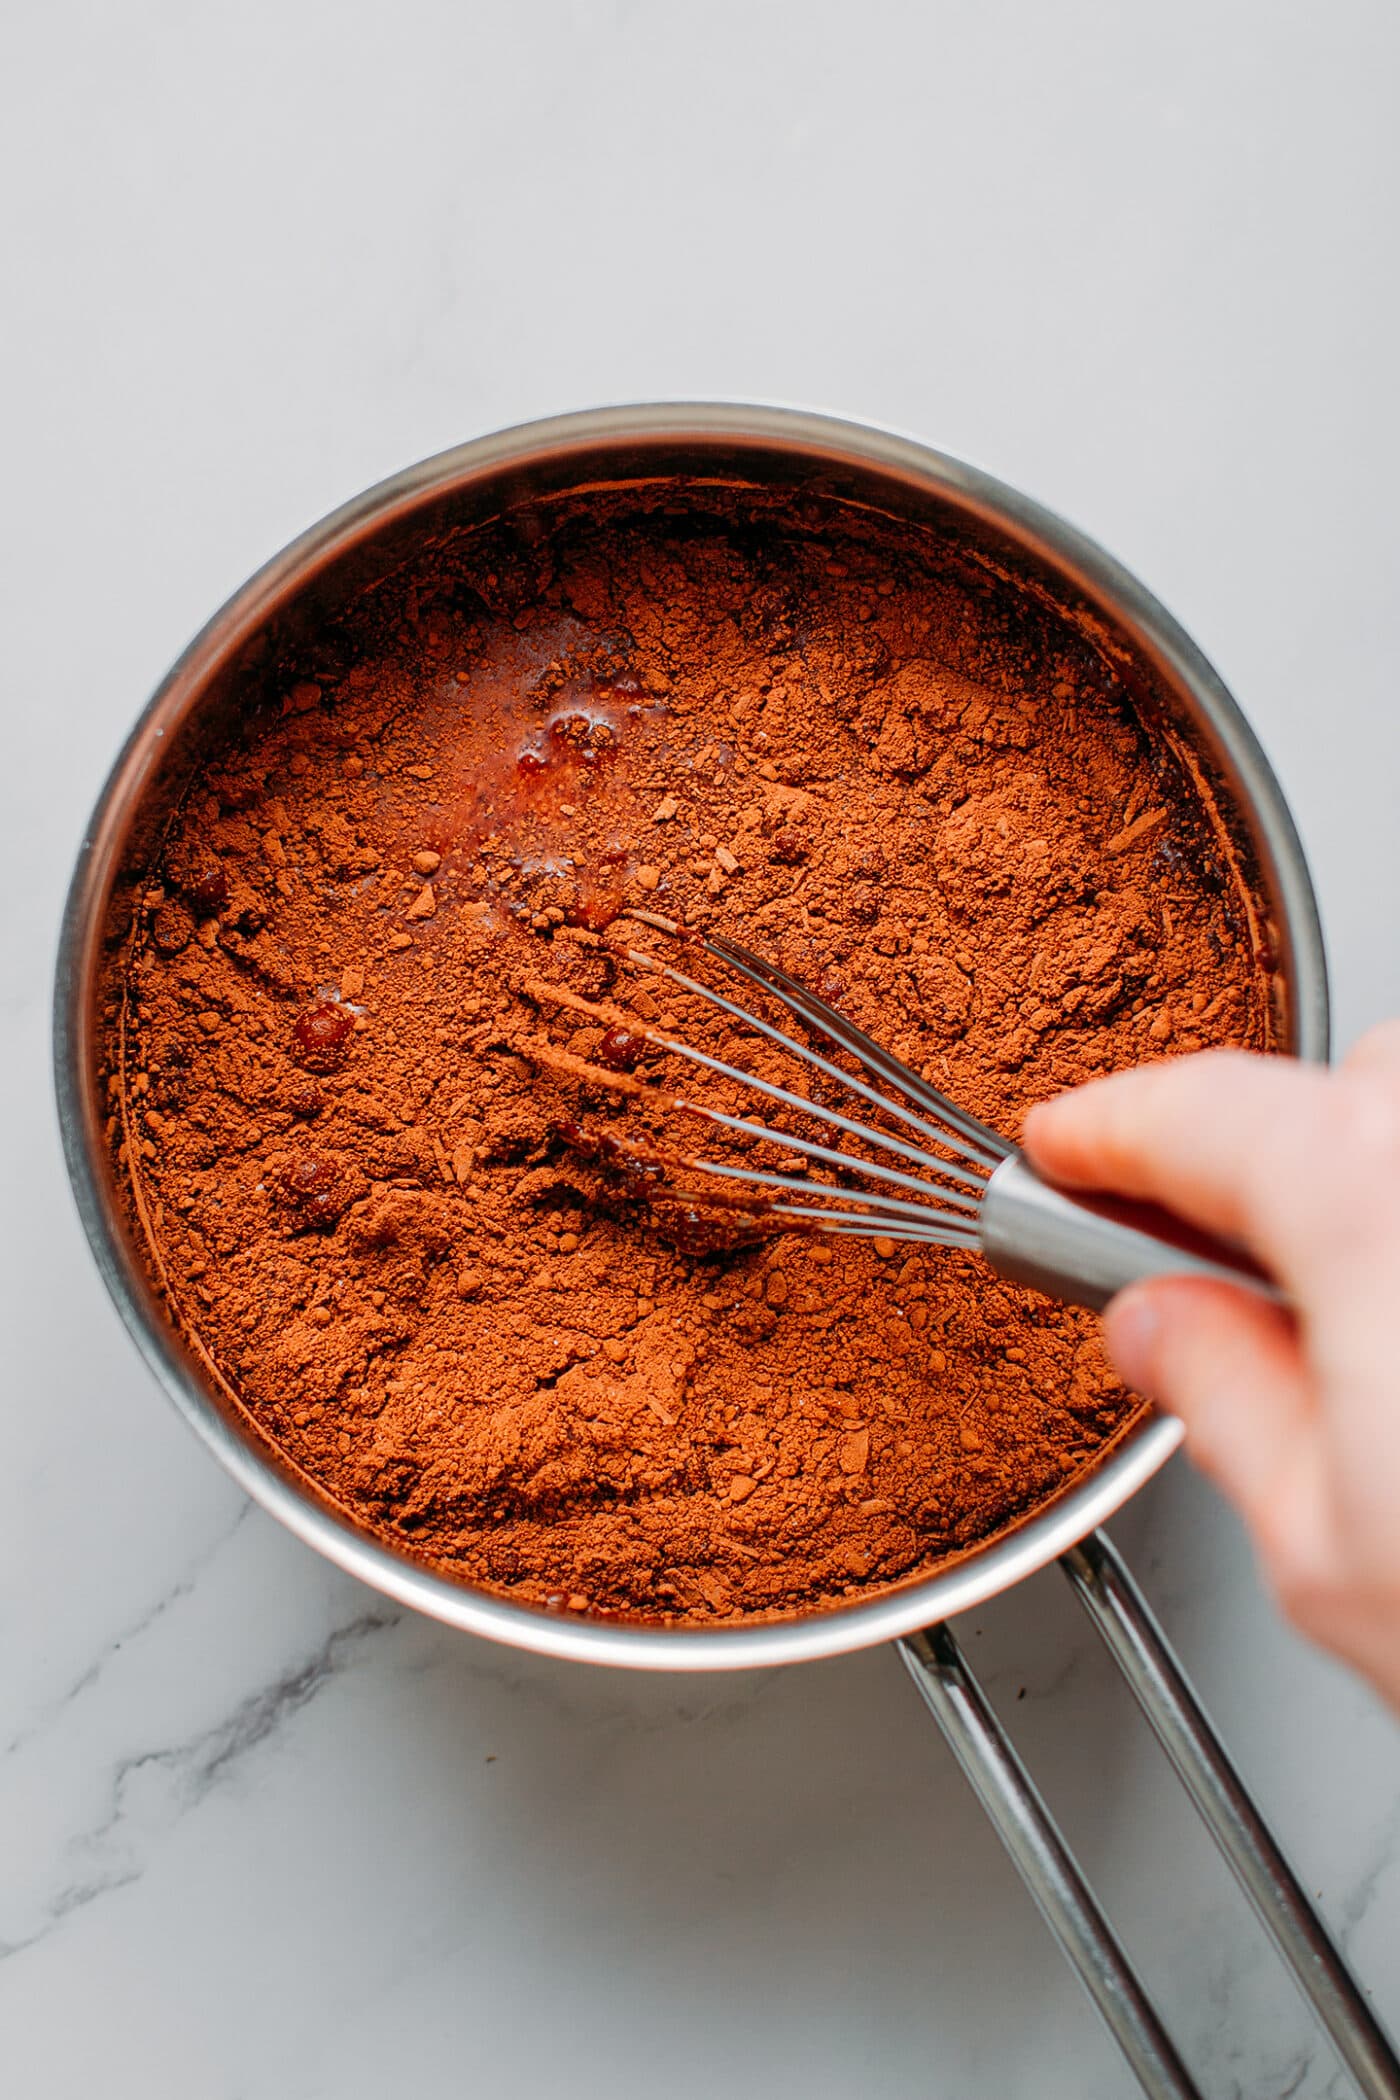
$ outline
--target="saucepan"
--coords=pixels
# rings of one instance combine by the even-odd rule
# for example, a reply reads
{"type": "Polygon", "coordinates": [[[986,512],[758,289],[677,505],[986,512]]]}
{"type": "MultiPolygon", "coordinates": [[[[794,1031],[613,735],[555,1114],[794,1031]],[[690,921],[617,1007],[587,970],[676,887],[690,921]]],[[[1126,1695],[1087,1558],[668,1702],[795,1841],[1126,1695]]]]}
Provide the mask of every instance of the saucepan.
{"type": "Polygon", "coordinates": [[[1057,1560],[1118,1663],[1187,1789],[1363,2092],[1400,2096],[1400,2067],[1248,1796],[1135,1585],[1100,1528],[1163,1464],[1181,1440],[1177,1422],[1144,1411],[1092,1467],[1026,1520],[955,1563],[870,1600],[756,1625],[666,1629],[547,1613],[457,1584],[355,1527],[290,1469],[210,1380],[165,1317],[115,1195],[98,1090],[98,978],[125,891],[150,866],[146,846],[198,743],[232,706],[233,672],[274,638],[281,644],[404,560],[425,537],[553,492],[677,475],[765,484],[833,498],[934,527],[1093,633],[1131,671],[1133,688],[1186,753],[1218,835],[1264,905],[1255,941],[1270,948],[1280,1042],[1300,1058],[1325,1059],[1329,1043],[1326,969],[1315,899],[1295,828],[1268,761],[1221,679],[1163,607],[1113,559],[1062,520],[982,472],[899,434],[778,407],[655,404],[576,413],[475,440],[386,480],[313,527],[245,584],[198,635],[151,699],[111,772],[82,843],[64,920],[56,983],[55,1056],[58,1101],[69,1172],[95,1259],[131,1335],[174,1404],[248,1494],[318,1552],[398,1602],[477,1635],[580,1662],[659,1670],[770,1668],[892,1640],[1096,2005],[1149,2093],[1184,2097],[1197,2090],[956,1642],[948,1622],[1057,1560]]]}

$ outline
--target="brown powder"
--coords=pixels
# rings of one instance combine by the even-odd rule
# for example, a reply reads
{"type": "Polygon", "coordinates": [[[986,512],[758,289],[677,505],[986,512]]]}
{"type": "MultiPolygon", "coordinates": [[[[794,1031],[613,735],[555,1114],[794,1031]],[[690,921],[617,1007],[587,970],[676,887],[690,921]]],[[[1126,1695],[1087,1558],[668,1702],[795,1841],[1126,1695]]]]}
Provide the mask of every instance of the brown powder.
{"type": "Polygon", "coordinates": [[[1169,1049],[1271,1042],[1268,973],[1248,897],[1180,750],[1070,622],[929,536],[815,502],[676,486],[553,503],[443,542],[249,676],[240,736],[199,770],[151,872],[110,999],[111,1142],[133,1177],[171,1310],[264,1433],[353,1519],[458,1578],[554,1608],[696,1620],[797,1610],[905,1579],[978,1542],[1049,1497],[1129,1421],[1137,1403],[1109,1374],[1090,1319],[995,1280],[975,1258],[755,1230],[711,1251],[686,1215],[568,1133],[675,1139],[656,1094],[678,1074],[640,1038],[649,1023],[768,1069],[703,1003],[620,966],[599,932],[629,903],[726,931],[784,964],[974,1112],[1014,1137],[1029,1103],[1088,1076],[1169,1049]]]}

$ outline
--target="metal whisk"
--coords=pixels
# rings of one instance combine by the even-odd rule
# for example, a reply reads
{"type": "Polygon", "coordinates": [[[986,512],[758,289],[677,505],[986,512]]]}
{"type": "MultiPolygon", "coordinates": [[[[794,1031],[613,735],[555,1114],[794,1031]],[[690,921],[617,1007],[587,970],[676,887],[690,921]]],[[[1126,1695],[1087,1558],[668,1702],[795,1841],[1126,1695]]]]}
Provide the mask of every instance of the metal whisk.
{"type": "Polygon", "coordinates": [[[652,1165],[682,1168],[730,1188],[708,1199],[723,1207],[752,1209],[822,1233],[929,1243],[980,1252],[1001,1276],[1096,1310],[1130,1282],[1170,1272],[1240,1283],[1281,1302],[1277,1289],[1233,1249],[1199,1236],[1154,1206],[1097,1203],[1066,1194],[1043,1180],[1016,1147],[957,1105],[819,996],[772,963],[724,936],[694,934],[658,914],[633,910],[627,916],[702,952],[773,997],[816,1041],[802,1042],[744,1006],[643,950],[614,950],[704,1000],[843,1089],[866,1111],[861,1117],[762,1077],[653,1027],[638,1031],[649,1043],[821,1125],[834,1137],[830,1144],[753,1116],[733,1115],[689,1096],[669,1095],[666,1105],[704,1118],[744,1139],[800,1155],[803,1171],[665,1152],[613,1137],[609,1148],[652,1165]],[[860,1068],[853,1074],[834,1060],[840,1051],[860,1068]]]}

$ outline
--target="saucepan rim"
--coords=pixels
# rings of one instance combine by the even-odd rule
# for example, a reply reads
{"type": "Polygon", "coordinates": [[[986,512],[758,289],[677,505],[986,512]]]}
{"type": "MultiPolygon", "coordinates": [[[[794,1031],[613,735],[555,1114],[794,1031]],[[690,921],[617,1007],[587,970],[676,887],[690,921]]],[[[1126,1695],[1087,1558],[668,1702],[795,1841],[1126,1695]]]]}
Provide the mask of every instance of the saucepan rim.
{"type": "Polygon", "coordinates": [[[67,1166],[89,1245],[119,1314],[167,1396],[247,1494],[310,1546],[391,1599],[450,1625],[535,1652],[595,1663],[673,1671],[763,1667],[840,1654],[898,1636],[978,1606],[1055,1558],[1117,1511],[1162,1466],[1181,1440],[1180,1425],[1162,1415],[1145,1415],[1082,1477],[1013,1528],[945,1568],[870,1599],[751,1624],[676,1629],[550,1613],[449,1580],[362,1530],[317,1498],[217,1400],[166,1319],[117,1213],[102,1144],[91,995],[101,952],[103,917],[124,842],[167,738],[198,705],[215,672],[286,602],[336,559],[428,503],[475,484],[508,479],[514,502],[547,462],[557,485],[561,462],[648,449],[745,452],[900,484],[953,505],[1061,576],[1143,650],[1207,735],[1228,777],[1272,896],[1295,1054],[1323,1060],[1329,1045],[1328,981],[1317,904],[1299,838],[1275,775],[1236,703],[1201,652],[1159,602],[1106,552],[1054,513],[975,467],[893,430],[773,403],[644,403],[578,411],[484,436],[425,460],[378,484],[314,525],[251,577],[197,635],[149,700],[113,767],[87,826],[68,894],[57,961],[54,1012],[54,1082],[67,1166]]]}

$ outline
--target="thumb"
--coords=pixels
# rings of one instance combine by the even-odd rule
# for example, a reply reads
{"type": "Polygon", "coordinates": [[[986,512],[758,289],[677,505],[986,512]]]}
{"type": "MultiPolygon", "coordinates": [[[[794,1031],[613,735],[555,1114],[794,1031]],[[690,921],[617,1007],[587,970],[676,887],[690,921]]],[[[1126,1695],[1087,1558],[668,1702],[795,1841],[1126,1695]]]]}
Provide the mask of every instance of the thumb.
{"type": "Polygon", "coordinates": [[[1283,1547],[1314,1460],[1315,1435],[1310,1396],[1293,1324],[1287,1313],[1244,1290],[1196,1279],[1164,1278],[1131,1286],[1112,1301],[1103,1317],[1106,1342],[1123,1379],[1180,1416],[1186,1426],[1188,1451],[1241,1512],[1266,1563],[1274,1564],[1276,1548],[1283,1547]]]}

